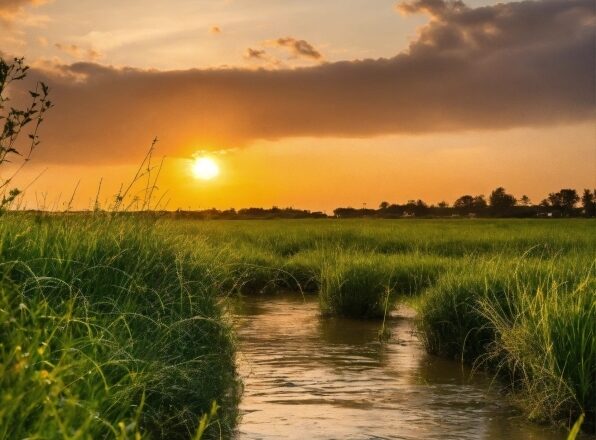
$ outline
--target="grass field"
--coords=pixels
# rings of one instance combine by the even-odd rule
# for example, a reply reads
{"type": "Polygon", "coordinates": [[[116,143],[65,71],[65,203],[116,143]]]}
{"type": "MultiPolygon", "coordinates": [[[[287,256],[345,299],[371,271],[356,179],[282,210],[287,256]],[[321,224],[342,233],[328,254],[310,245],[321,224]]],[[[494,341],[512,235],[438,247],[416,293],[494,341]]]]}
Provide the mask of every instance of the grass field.
{"type": "Polygon", "coordinates": [[[190,438],[197,433],[200,418],[216,400],[220,408],[209,420],[206,436],[228,438],[234,427],[239,390],[234,365],[235,342],[225,305],[230,295],[283,291],[319,295],[321,313],[376,319],[401,300],[415,306],[422,338],[429,352],[460,359],[491,370],[500,376],[531,419],[568,423],[585,412],[587,428],[594,425],[596,362],[596,254],[596,224],[589,220],[385,220],[183,221],[147,217],[95,215],[41,216],[9,213],[0,220],[0,383],[5,401],[0,405],[0,438],[190,438]]]}

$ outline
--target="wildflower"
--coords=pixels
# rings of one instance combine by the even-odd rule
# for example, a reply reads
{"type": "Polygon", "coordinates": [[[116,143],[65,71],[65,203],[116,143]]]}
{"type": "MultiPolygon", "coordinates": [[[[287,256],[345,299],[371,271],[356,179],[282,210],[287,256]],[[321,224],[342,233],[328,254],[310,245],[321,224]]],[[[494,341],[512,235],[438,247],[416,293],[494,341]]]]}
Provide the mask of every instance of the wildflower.
{"type": "Polygon", "coordinates": [[[47,346],[47,344],[45,342],[41,344],[41,345],[37,350],[38,354],[41,356],[43,355],[47,346]]]}
{"type": "Polygon", "coordinates": [[[22,370],[28,367],[27,362],[25,359],[20,359],[19,361],[14,364],[13,369],[15,373],[19,373],[22,370]]]}

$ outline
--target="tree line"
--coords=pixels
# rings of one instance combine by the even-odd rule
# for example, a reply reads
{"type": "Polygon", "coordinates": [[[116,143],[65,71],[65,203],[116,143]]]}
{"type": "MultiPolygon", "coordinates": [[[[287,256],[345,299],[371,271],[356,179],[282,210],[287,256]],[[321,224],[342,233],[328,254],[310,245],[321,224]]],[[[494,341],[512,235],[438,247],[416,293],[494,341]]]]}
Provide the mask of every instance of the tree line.
{"type": "Polygon", "coordinates": [[[196,219],[207,220],[233,220],[256,219],[291,219],[314,218],[328,218],[327,214],[319,211],[314,211],[291,208],[279,208],[275,207],[268,208],[251,207],[237,210],[233,208],[226,210],[211,209],[201,210],[183,210],[179,209],[173,212],[167,214],[172,215],[176,218],[196,219]]]}
{"type": "Polygon", "coordinates": [[[452,205],[444,201],[437,204],[428,204],[422,200],[410,200],[404,204],[391,204],[385,201],[381,203],[377,209],[342,207],[334,209],[334,216],[339,218],[366,217],[394,218],[401,217],[455,217],[459,216],[482,217],[581,217],[596,217],[596,190],[585,189],[580,197],[575,189],[563,189],[551,193],[537,204],[533,203],[527,195],[523,195],[518,199],[501,186],[492,191],[488,198],[483,195],[476,195],[466,194],[456,199],[452,205]]]}
{"type": "Polygon", "coordinates": [[[490,217],[513,218],[546,217],[596,217],[596,190],[585,189],[581,196],[573,189],[562,189],[549,195],[535,205],[526,194],[518,198],[506,191],[502,186],[493,190],[487,199],[484,195],[463,195],[455,200],[452,205],[444,201],[437,204],[428,204],[422,200],[411,200],[403,204],[393,204],[385,201],[381,203],[377,209],[367,208],[340,207],[335,209],[332,216],[323,212],[280,207],[264,208],[253,207],[236,210],[232,208],[227,210],[210,209],[202,210],[178,210],[161,214],[182,218],[207,220],[211,219],[232,220],[255,219],[293,219],[316,218],[387,218],[420,217],[434,218],[447,217],[490,217]]]}

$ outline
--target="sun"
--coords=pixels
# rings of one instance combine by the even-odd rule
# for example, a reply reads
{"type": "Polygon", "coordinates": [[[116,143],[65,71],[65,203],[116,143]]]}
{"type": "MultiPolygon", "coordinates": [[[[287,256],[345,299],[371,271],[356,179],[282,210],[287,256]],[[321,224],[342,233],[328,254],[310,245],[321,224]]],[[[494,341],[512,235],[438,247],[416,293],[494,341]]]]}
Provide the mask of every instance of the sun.
{"type": "Polygon", "coordinates": [[[192,172],[195,178],[205,180],[209,180],[213,179],[218,176],[220,171],[219,166],[216,161],[211,158],[207,157],[199,157],[194,160],[192,167],[192,172]]]}

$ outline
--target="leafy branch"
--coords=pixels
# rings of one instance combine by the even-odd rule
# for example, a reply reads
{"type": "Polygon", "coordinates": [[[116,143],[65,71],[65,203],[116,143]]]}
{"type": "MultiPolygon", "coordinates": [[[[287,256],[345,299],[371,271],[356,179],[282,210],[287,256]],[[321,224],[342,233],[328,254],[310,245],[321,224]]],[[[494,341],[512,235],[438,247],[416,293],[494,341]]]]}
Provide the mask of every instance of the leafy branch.
{"type": "Polygon", "coordinates": [[[40,142],[38,132],[45,114],[53,105],[49,98],[49,88],[44,82],[37,82],[34,90],[29,90],[30,102],[25,108],[15,108],[9,104],[8,87],[11,83],[24,80],[30,67],[24,64],[24,58],[14,58],[10,63],[1,58],[0,60],[0,166],[15,163],[17,167],[5,177],[0,175],[0,192],[3,196],[0,200],[0,213],[8,208],[21,192],[18,188],[10,188],[11,182],[20,171],[30,160],[34,151],[40,142]],[[18,143],[25,136],[26,142],[18,143]]]}

